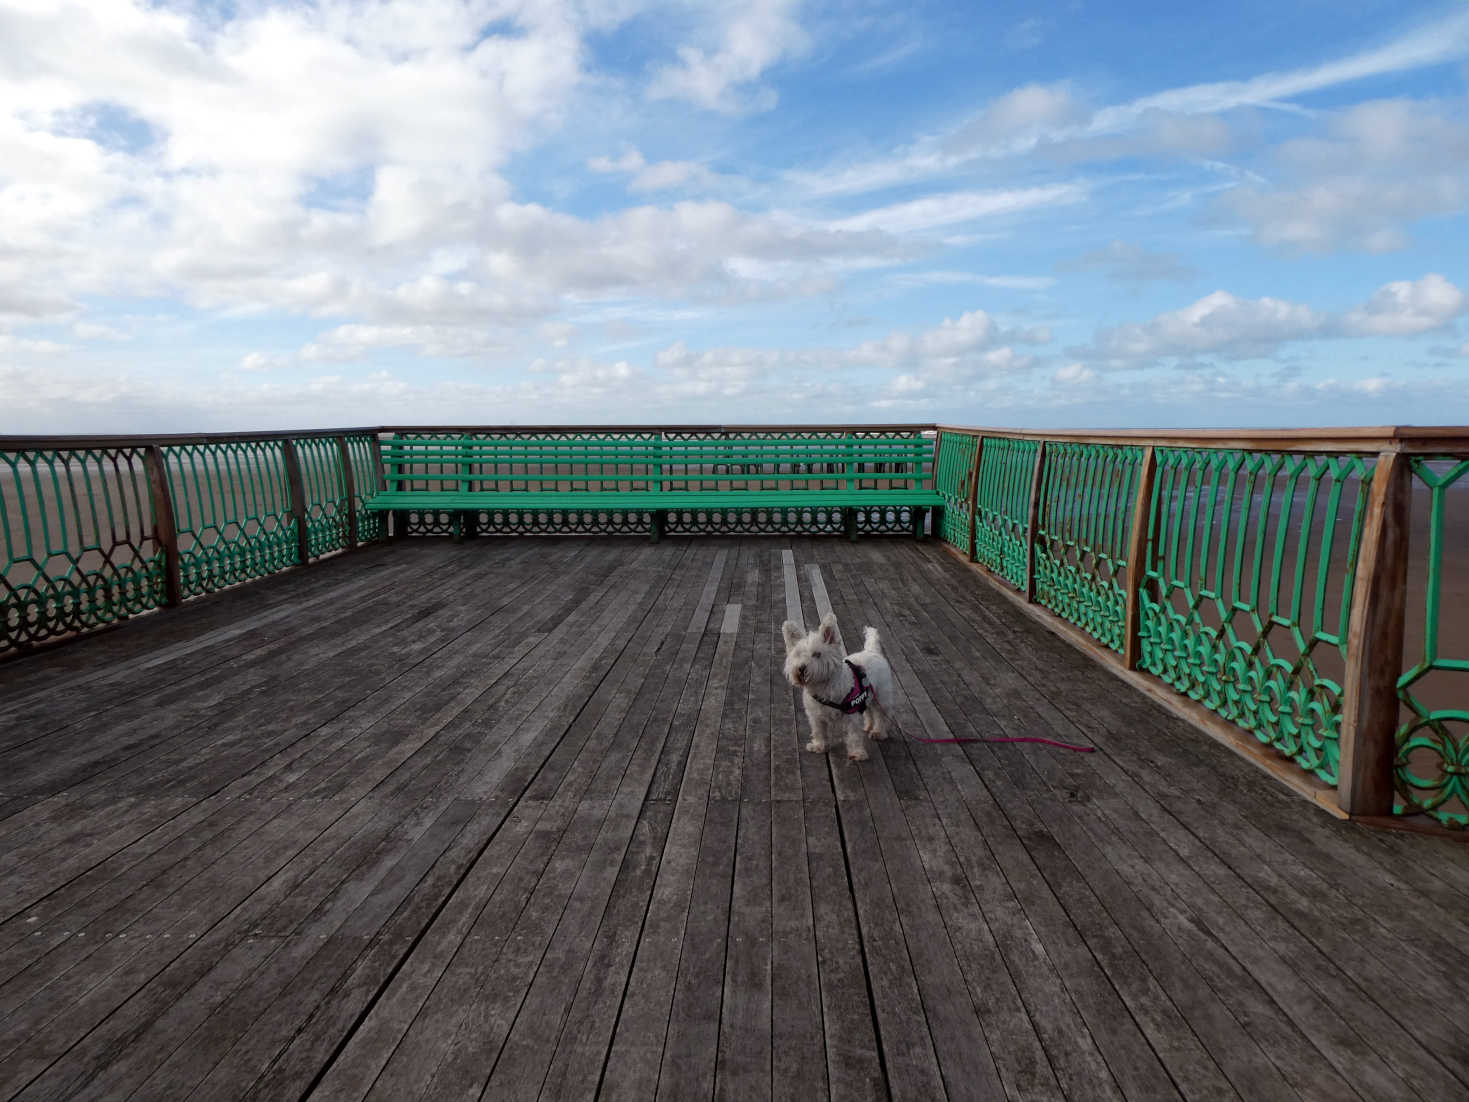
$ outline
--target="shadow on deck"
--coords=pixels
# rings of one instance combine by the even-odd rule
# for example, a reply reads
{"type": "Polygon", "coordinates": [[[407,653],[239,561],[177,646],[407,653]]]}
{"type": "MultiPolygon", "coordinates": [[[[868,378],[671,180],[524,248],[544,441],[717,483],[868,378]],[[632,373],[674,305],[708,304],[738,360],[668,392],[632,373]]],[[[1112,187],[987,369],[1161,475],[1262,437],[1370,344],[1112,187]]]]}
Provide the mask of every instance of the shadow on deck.
{"type": "Polygon", "coordinates": [[[1447,840],[1381,832],[1331,819],[1116,680],[986,589],[937,545],[765,538],[644,543],[603,538],[401,543],[354,553],[0,668],[0,1097],[522,1098],[785,1097],[1462,1099],[1469,1090],[1464,991],[1469,979],[1469,849],[1447,840]],[[865,622],[879,625],[905,695],[898,714],[909,736],[1038,735],[1098,746],[1089,756],[1036,745],[930,745],[893,739],[862,765],[800,752],[805,720],[779,674],[780,622],[797,609],[809,625],[829,601],[851,640],[865,622]]]}

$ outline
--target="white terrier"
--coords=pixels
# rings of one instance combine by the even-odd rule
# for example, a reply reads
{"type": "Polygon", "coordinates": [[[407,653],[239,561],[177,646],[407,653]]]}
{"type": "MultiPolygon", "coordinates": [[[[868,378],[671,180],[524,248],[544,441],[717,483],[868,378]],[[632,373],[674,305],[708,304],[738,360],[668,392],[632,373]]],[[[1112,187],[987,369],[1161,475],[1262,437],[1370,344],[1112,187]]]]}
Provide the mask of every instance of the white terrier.
{"type": "Polygon", "coordinates": [[[849,760],[862,761],[868,757],[863,740],[864,731],[876,740],[886,738],[890,722],[894,685],[890,666],[881,651],[877,629],[865,627],[864,650],[845,656],[835,616],[828,612],[816,630],[808,634],[794,621],[786,621],[782,628],[787,653],[783,672],[791,684],[803,689],[803,703],[811,728],[811,738],[805,749],[820,754],[839,735],[844,738],[849,760]]]}

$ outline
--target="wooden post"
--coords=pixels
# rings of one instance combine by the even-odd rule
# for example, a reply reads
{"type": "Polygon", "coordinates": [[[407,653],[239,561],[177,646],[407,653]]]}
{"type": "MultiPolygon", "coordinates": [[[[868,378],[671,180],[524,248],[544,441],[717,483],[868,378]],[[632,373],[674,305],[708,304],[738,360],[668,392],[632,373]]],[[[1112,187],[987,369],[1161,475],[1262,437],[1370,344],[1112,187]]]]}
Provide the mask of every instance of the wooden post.
{"type": "Polygon", "coordinates": [[[1025,597],[1028,602],[1035,603],[1035,551],[1039,517],[1040,499],[1045,459],[1046,441],[1042,440],[1038,445],[1031,484],[1026,535],[1026,552],[1025,597]]]}
{"type": "MultiPolygon", "coordinates": [[[[461,434],[461,454],[459,466],[459,489],[464,492],[473,492],[472,482],[473,478],[472,463],[467,458],[470,453],[462,447],[465,441],[471,438],[470,434],[461,434]]],[[[469,508],[459,511],[461,535],[465,538],[474,538],[477,534],[478,510],[469,508]]]]}
{"type": "Polygon", "coordinates": [[[977,510],[978,488],[984,444],[984,436],[976,436],[973,460],[969,478],[969,551],[968,556],[970,562],[977,562],[977,510]]]}
{"type": "Polygon", "coordinates": [[[347,545],[349,549],[358,548],[360,541],[358,518],[355,501],[356,497],[355,480],[349,447],[345,435],[336,435],[336,440],[342,477],[342,483],[347,521],[347,545]]]}
{"type": "MultiPolygon", "coordinates": [[[[384,539],[396,539],[407,535],[408,512],[404,510],[394,510],[389,513],[390,524],[384,523],[384,539]]],[[[372,449],[378,491],[387,490],[387,483],[380,436],[375,432],[371,437],[372,449]]],[[[402,461],[395,461],[396,473],[402,475],[402,461]]]]}
{"type": "Polygon", "coordinates": [[[1125,628],[1123,644],[1123,657],[1125,669],[1137,669],[1141,658],[1141,637],[1140,606],[1142,589],[1146,574],[1146,559],[1153,490],[1156,471],[1156,457],[1153,445],[1146,445],[1143,451],[1139,471],[1137,489],[1132,511],[1132,525],[1129,538],[1125,598],[1125,628]]]}
{"type": "Polygon", "coordinates": [[[154,512],[154,538],[164,554],[165,576],[164,606],[172,608],[182,602],[181,564],[178,544],[177,523],[160,446],[153,445],[143,449],[143,460],[152,493],[154,512]]]}
{"type": "Polygon", "coordinates": [[[283,461],[289,490],[291,513],[297,524],[297,553],[299,563],[304,566],[310,562],[309,534],[306,513],[305,489],[298,454],[293,440],[286,438],[281,441],[283,461]]]}
{"type": "Polygon", "coordinates": [[[1354,816],[1391,816],[1394,800],[1394,766],[1399,708],[1397,681],[1402,668],[1409,538],[1411,464],[1399,451],[1381,452],[1371,480],[1368,507],[1356,571],[1349,626],[1339,764],[1338,801],[1342,810],[1354,816]]]}

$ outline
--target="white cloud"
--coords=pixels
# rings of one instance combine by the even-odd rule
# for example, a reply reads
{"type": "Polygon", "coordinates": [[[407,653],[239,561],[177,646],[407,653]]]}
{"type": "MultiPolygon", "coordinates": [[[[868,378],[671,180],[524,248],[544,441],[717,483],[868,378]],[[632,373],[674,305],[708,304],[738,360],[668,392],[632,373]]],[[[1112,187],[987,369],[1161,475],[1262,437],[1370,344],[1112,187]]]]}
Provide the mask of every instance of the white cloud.
{"type": "Polygon", "coordinates": [[[689,161],[663,161],[649,164],[638,150],[630,150],[618,158],[594,157],[586,162],[591,170],[603,174],[624,174],[629,177],[628,188],[636,194],[675,189],[711,189],[728,181],[704,165],[689,161]]]}
{"type": "Polygon", "coordinates": [[[75,322],[72,327],[73,335],[80,340],[118,342],[131,340],[133,335],[121,329],[108,325],[86,322],[75,322]]]}
{"type": "Polygon", "coordinates": [[[1439,274],[1431,273],[1416,281],[1399,281],[1386,284],[1377,291],[1361,306],[1347,313],[1343,319],[1343,327],[1349,334],[1365,336],[1410,336],[1445,327],[1469,309],[1469,297],[1439,274]]]}
{"type": "Polygon", "coordinates": [[[290,357],[279,354],[252,352],[243,356],[239,363],[239,369],[248,372],[265,372],[291,366],[292,361],[290,357]]]}
{"type": "Polygon", "coordinates": [[[1166,360],[1207,356],[1228,361],[1271,356],[1282,344],[1316,338],[1359,337],[1408,337],[1444,328],[1469,310],[1469,296],[1435,272],[1414,281],[1396,281],[1381,286],[1361,305],[1336,317],[1301,304],[1271,298],[1243,299],[1219,290],[1181,309],[1163,313],[1145,322],[1099,328],[1090,347],[1076,350],[1081,357],[1115,368],[1145,368],[1166,360]]]}
{"type": "Polygon", "coordinates": [[[891,282],[899,286],[914,287],[971,283],[999,289],[1027,291],[1044,291],[1057,283],[1055,277],[1018,275],[987,275],[974,272],[955,270],[931,270],[927,271],[899,273],[891,277],[891,282]]]}
{"type": "Polygon", "coordinates": [[[1161,359],[1209,354],[1230,358],[1247,358],[1270,355],[1280,344],[1320,333],[1327,324],[1326,316],[1305,306],[1267,297],[1252,300],[1242,299],[1222,290],[1203,297],[1187,307],[1158,315],[1150,321],[1100,329],[1088,354],[1108,362],[1112,366],[1143,366],[1161,359]]]}
{"type": "Polygon", "coordinates": [[[506,345],[482,331],[469,326],[384,325],[346,324],[322,334],[301,349],[301,358],[308,361],[319,360],[343,361],[358,359],[371,352],[384,349],[415,349],[424,356],[455,358],[481,356],[506,349],[506,345]]]}
{"type": "Polygon", "coordinates": [[[1366,79],[1415,70],[1469,56],[1469,13],[1458,12],[1407,33],[1379,47],[1323,64],[1239,80],[1189,85],[1094,109],[1073,96],[1067,85],[1026,85],[998,98],[966,122],[942,134],[927,136],[880,159],[792,174],[791,180],[815,196],[866,192],[954,172],[976,160],[1016,157],[1050,146],[1063,156],[1124,156],[1139,152],[1176,152],[1198,156],[1224,148],[1231,141],[1225,124],[1206,118],[1246,107],[1279,108],[1290,98],[1366,79]],[[1141,141],[1087,152],[1084,146],[1097,140],[1142,131],[1141,141]]]}
{"type": "Polygon", "coordinates": [[[799,0],[750,0],[723,8],[728,17],[720,30],[719,42],[710,49],[689,45],[678,48],[678,64],[664,66],[655,71],[647,91],[651,99],[683,99],[708,110],[730,113],[751,109],[765,110],[774,106],[777,98],[772,88],[755,84],[767,69],[782,60],[801,54],[809,42],[795,15],[799,0]]]}
{"type": "Polygon", "coordinates": [[[1007,47],[1016,51],[1032,50],[1043,42],[1054,24],[1049,18],[1032,17],[1023,20],[1006,32],[1004,40],[1007,47]]]}
{"type": "Polygon", "coordinates": [[[1292,140],[1275,150],[1280,183],[1273,188],[1261,182],[1234,190],[1218,200],[1222,214],[1243,220],[1260,244],[1289,250],[1323,252],[1341,248],[1355,248],[1377,253],[1400,250],[1409,244],[1405,226],[1426,217],[1469,210],[1469,101],[1449,102],[1399,99],[1366,102],[1331,116],[1325,137],[1292,140]]]}
{"type": "Polygon", "coordinates": [[[1087,198],[1088,190],[1083,183],[1067,183],[1026,188],[954,192],[899,203],[839,219],[830,224],[835,228],[846,230],[879,230],[894,234],[912,233],[970,222],[982,218],[1006,215],[1039,208],[1077,204],[1087,198]]]}
{"type": "Polygon", "coordinates": [[[1075,260],[1061,265],[1064,271],[1100,271],[1109,279],[1123,283],[1134,284],[1157,281],[1162,282],[1184,281],[1193,277],[1196,272],[1184,263],[1180,255],[1169,252],[1152,252],[1134,243],[1114,239],[1104,246],[1087,251],[1075,260]]]}

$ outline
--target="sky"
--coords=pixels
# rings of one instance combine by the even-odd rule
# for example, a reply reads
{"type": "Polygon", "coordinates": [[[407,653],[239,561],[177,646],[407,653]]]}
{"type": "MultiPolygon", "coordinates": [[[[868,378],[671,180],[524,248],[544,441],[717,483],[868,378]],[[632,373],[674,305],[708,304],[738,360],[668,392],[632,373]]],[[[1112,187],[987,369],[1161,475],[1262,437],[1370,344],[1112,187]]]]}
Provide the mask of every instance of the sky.
{"type": "Polygon", "coordinates": [[[401,424],[928,422],[1036,428],[1469,424],[1469,4],[1391,0],[904,2],[873,0],[378,0],[374,1],[0,0],[0,434],[169,432],[401,424]]]}

